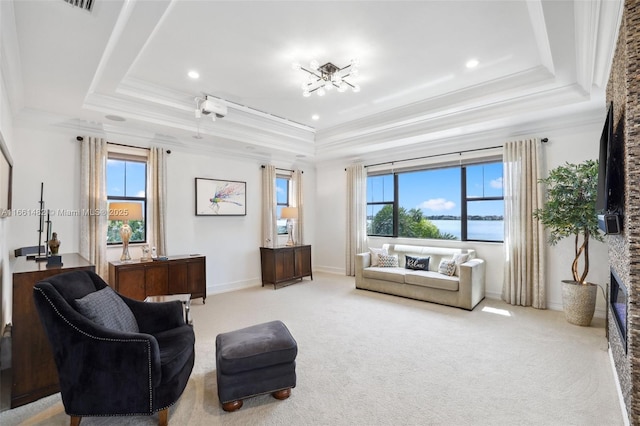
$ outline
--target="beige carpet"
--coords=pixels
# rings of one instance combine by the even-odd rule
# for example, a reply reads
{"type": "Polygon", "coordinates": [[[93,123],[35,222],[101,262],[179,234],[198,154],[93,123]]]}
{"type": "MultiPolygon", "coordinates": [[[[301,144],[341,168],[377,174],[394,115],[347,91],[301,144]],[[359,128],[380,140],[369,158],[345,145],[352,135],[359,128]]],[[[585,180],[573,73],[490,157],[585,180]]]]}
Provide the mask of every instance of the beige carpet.
{"type": "MultiPolygon", "coordinates": [[[[170,409],[169,422],[173,425],[579,425],[623,425],[608,355],[603,320],[597,320],[588,328],[569,325],[559,312],[513,307],[496,300],[484,300],[473,312],[354,289],[353,278],[318,273],[314,279],[276,290],[258,287],[209,297],[206,304],[195,300],[192,309],[196,334],[196,364],[187,388],[178,403],[170,409]],[[243,408],[235,413],[224,413],[218,404],[215,374],[215,337],[218,333],[278,318],[285,322],[298,342],[299,350],[297,361],[298,384],[287,401],[277,401],[268,395],[246,400],[243,408]]],[[[68,425],[68,420],[58,394],[0,414],[0,425],[68,425]]],[[[112,418],[84,418],[81,425],[156,424],[158,416],[112,418]]]]}

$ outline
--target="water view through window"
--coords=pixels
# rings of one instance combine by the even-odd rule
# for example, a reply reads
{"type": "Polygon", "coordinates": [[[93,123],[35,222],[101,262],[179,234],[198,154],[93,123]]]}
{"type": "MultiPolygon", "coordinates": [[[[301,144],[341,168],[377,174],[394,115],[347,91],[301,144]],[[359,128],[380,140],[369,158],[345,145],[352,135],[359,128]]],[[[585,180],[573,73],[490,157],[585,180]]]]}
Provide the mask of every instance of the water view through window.
{"type": "Polygon", "coordinates": [[[428,238],[462,240],[504,241],[504,208],[502,182],[502,162],[490,163],[406,172],[368,177],[367,198],[367,222],[369,235],[394,236],[410,238],[428,238]],[[394,203],[397,198],[397,216],[394,222],[394,203]],[[394,177],[397,178],[397,190],[394,184],[394,177]],[[466,235],[463,225],[463,220],[466,225],[466,235]]]}

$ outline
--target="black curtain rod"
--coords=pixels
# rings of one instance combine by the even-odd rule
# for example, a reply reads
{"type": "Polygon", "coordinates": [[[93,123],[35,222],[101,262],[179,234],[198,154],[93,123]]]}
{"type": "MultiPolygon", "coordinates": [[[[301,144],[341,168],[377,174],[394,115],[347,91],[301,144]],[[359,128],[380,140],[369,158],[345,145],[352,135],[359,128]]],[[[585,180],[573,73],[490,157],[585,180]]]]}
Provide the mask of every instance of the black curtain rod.
{"type": "MultiPolygon", "coordinates": [[[[281,168],[276,168],[276,170],[286,171],[290,172],[294,172],[294,170],[281,168]]],[[[265,165],[261,165],[261,167],[263,170],[266,166],[265,165]]],[[[301,171],[301,173],[304,173],[304,171],[301,171]]]]}
{"type": "MultiPolygon", "coordinates": [[[[472,149],[454,152],[448,153],[428,155],[428,156],[417,157],[408,159],[404,159],[395,161],[390,161],[373,164],[363,166],[366,168],[370,167],[387,164],[393,164],[401,162],[411,161],[423,159],[433,158],[441,156],[456,154],[462,155],[463,153],[474,152],[500,148],[504,148],[501,144],[500,146],[495,146],[483,148],[472,149]]],[[[542,138],[540,142],[544,143],[548,142],[548,138],[542,138]]]]}
{"type": "MultiPolygon", "coordinates": [[[[140,149],[150,150],[150,148],[141,147],[124,144],[116,143],[107,141],[108,144],[125,147],[140,149]]],[[[78,141],[83,141],[85,137],[81,136],[77,136],[76,139],[78,141]]],[[[171,152],[170,150],[166,150],[167,154],[170,154],[171,152]]]]}

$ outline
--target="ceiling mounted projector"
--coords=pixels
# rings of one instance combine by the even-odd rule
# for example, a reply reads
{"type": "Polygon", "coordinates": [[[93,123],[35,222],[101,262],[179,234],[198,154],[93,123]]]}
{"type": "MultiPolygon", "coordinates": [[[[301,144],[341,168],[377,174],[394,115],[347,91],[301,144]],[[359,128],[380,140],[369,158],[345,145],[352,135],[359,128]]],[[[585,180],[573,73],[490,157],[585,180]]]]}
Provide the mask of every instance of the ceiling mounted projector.
{"type": "Polygon", "coordinates": [[[202,114],[207,115],[212,115],[212,118],[215,122],[215,118],[222,118],[226,116],[227,112],[227,106],[221,100],[209,96],[205,96],[205,98],[196,98],[196,107],[195,114],[196,118],[200,118],[202,114]]]}

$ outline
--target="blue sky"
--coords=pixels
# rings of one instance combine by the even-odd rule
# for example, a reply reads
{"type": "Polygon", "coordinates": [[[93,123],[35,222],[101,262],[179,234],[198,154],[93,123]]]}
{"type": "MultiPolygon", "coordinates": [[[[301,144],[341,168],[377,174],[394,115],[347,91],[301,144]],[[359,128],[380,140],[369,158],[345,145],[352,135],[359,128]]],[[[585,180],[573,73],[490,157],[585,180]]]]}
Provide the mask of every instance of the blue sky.
{"type": "Polygon", "coordinates": [[[120,160],[109,159],[107,162],[107,195],[112,196],[145,197],[146,172],[145,174],[146,164],[143,162],[137,162],[127,161],[126,163],[120,160]],[[126,188],[125,185],[125,174],[126,176],[126,188]]]}
{"type": "MultiPolygon", "coordinates": [[[[452,215],[459,216],[461,212],[460,190],[461,186],[461,173],[459,167],[403,173],[399,174],[399,205],[407,209],[420,208],[426,216],[437,215],[452,215]]],[[[467,194],[468,198],[479,197],[502,196],[502,162],[495,163],[467,166],[467,194]]],[[[393,175],[385,175],[368,178],[367,201],[393,201],[393,175]]],[[[478,201],[468,203],[469,215],[503,215],[503,201],[478,201]]]]}

